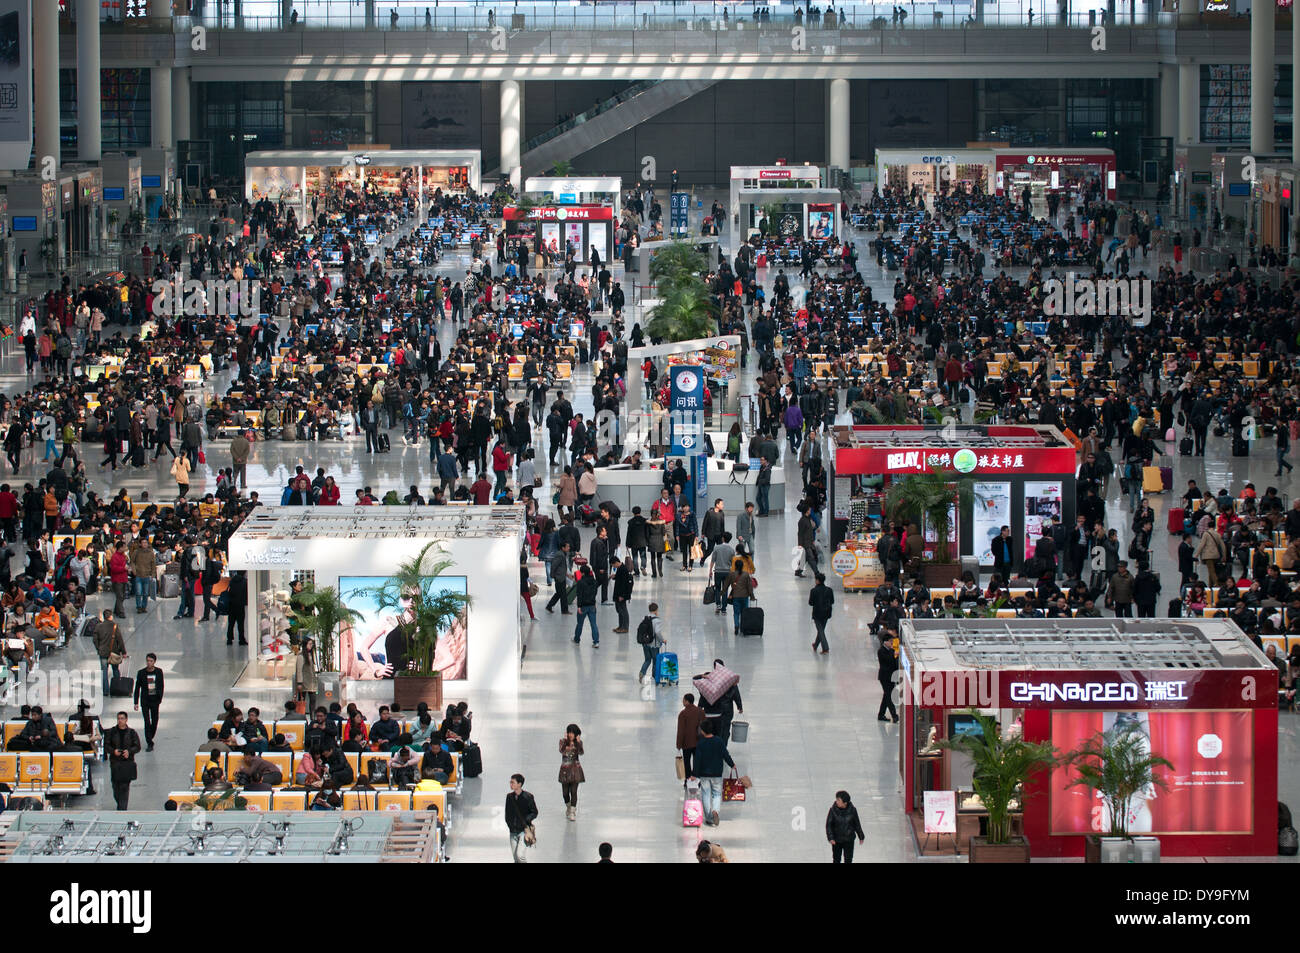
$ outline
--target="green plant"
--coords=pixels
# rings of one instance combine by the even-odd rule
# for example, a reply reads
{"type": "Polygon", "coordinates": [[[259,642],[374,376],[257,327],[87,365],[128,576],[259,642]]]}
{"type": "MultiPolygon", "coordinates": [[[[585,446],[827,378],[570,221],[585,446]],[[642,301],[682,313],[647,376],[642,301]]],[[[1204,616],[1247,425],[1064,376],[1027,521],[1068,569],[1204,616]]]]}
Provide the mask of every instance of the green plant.
{"type": "Polygon", "coordinates": [[[951,561],[950,540],[952,528],[951,508],[955,500],[958,511],[971,508],[974,500],[973,481],[934,470],[892,479],[885,496],[884,509],[889,518],[897,521],[910,521],[918,524],[927,523],[936,535],[935,562],[946,563],[951,561]]]}
{"type": "Polygon", "coordinates": [[[709,256],[687,241],[674,241],[655,251],[650,264],[650,274],[661,296],[666,296],[673,288],[692,286],[704,287],[703,278],[709,267],[709,256]]]}
{"type": "Polygon", "coordinates": [[[556,177],[567,177],[571,175],[573,171],[573,163],[568,160],[560,160],[555,162],[551,169],[551,174],[556,177]]]}
{"type": "Polygon", "coordinates": [[[937,742],[940,748],[965,754],[972,760],[972,785],[988,813],[987,842],[992,845],[1009,843],[1011,839],[1010,804],[1019,794],[1023,803],[1025,783],[1037,772],[1049,770],[1058,764],[1056,753],[1051,744],[1027,742],[1019,732],[1008,736],[1001,735],[996,718],[971,710],[980,726],[980,732],[964,734],[937,742]]]}
{"type": "Polygon", "coordinates": [[[1132,802],[1144,789],[1167,786],[1165,780],[1156,774],[1156,767],[1173,769],[1173,765],[1166,759],[1149,751],[1149,735],[1133,721],[1123,720],[1108,730],[1097,734],[1065,757],[1064,762],[1079,775],[1070,781],[1070,786],[1085,786],[1100,794],[1109,814],[1111,836],[1127,836],[1132,802]]]}
{"type": "Polygon", "coordinates": [[[336,640],[339,629],[344,625],[354,623],[361,618],[359,613],[347,607],[343,602],[338,591],[331,586],[317,588],[314,583],[307,582],[294,601],[306,611],[297,615],[299,636],[314,638],[322,671],[336,671],[335,654],[336,640]]]}
{"type": "Polygon", "coordinates": [[[651,339],[673,342],[707,337],[715,331],[714,307],[706,289],[702,286],[675,287],[666,292],[660,302],[651,309],[646,330],[651,339]]]}
{"type": "Polygon", "coordinates": [[[393,574],[380,585],[352,591],[375,599],[379,612],[390,611],[398,617],[398,624],[408,648],[408,667],[394,672],[396,676],[432,677],[437,673],[434,660],[439,635],[448,628],[472,602],[471,597],[463,593],[436,591],[438,577],[455,563],[443,557],[443,551],[437,542],[429,542],[415,556],[398,564],[393,574]]]}
{"type": "Polygon", "coordinates": [[[211,811],[242,811],[247,809],[247,799],[237,793],[233,787],[222,790],[205,791],[197,797],[194,803],[195,809],[199,809],[211,811]]]}

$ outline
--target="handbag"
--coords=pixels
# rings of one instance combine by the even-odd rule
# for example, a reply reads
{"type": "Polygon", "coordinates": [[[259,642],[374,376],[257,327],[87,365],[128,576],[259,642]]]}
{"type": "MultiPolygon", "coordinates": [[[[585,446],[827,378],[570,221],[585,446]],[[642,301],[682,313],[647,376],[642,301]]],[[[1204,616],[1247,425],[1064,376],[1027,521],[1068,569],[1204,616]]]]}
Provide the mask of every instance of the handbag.
{"type": "Polygon", "coordinates": [[[746,789],[741,783],[738,773],[733,767],[731,775],[723,780],[722,800],[728,802],[744,802],[746,799],[746,789]]]}
{"type": "Polygon", "coordinates": [[[107,661],[108,665],[120,666],[124,660],[124,656],[122,654],[115,652],[110,652],[107,661]]]}
{"type": "Polygon", "coordinates": [[[675,757],[675,766],[676,776],[678,780],[685,780],[685,775],[684,760],[683,756],[680,755],[675,757]]]}
{"type": "Polygon", "coordinates": [[[532,847],[536,845],[537,839],[534,824],[528,824],[523,833],[523,840],[526,846],[532,847]]]}
{"type": "Polygon", "coordinates": [[[197,460],[199,464],[205,464],[206,462],[205,452],[201,449],[199,449],[197,455],[197,460]]]}
{"type": "Polygon", "coordinates": [[[529,583],[529,590],[530,598],[535,598],[540,591],[538,585],[534,583],[529,583]]]}

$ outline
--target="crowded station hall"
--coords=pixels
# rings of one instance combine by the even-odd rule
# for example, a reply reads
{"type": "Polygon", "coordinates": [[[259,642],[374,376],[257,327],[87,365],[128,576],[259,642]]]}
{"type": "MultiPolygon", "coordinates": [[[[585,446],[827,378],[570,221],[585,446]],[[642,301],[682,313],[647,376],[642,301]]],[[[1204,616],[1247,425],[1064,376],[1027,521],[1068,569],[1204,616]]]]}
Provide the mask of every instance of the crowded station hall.
{"type": "Polygon", "coordinates": [[[1273,37],[1291,16],[1073,3],[756,4],[584,2],[571,5],[283,0],[0,0],[1,71],[17,85],[22,135],[0,135],[0,441],[0,725],[0,861],[561,863],[796,863],[1273,861],[1297,855],[1296,694],[1300,681],[1300,323],[1290,63],[1273,37]],[[983,65],[959,77],[936,62],[966,55],[983,65]],[[1106,31],[1127,65],[1108,71],[1106,31]]]}

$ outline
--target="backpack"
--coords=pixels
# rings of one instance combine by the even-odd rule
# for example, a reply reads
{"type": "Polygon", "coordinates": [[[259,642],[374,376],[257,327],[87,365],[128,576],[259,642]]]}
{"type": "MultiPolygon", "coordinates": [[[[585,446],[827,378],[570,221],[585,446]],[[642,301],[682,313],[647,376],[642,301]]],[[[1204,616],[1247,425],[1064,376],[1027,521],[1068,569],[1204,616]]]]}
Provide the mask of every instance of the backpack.
{"type": "Polygon", "coordinates": [[[654,641],[654,635],[653,620],[651,616],[647,614],[639,624],[636,635],[637,643],[643,645],[651,645],[654,641]]]}

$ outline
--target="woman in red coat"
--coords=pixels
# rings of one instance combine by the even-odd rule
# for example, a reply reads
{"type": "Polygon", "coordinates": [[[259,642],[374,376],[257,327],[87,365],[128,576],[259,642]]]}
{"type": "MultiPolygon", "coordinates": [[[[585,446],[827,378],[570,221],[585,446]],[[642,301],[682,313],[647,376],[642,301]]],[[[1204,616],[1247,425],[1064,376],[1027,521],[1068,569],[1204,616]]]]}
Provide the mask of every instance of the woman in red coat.
{"type": "Polygon", "coordinates": [[[340,491],[335,481],[332,476],[327,476],[324,484],[321,488],[318,505],[325,506],[339,505],[340,491]]]}

